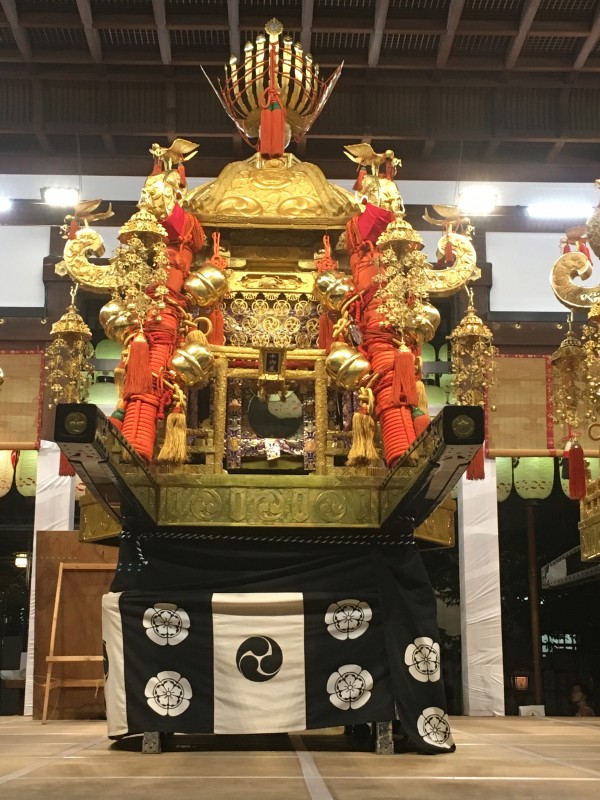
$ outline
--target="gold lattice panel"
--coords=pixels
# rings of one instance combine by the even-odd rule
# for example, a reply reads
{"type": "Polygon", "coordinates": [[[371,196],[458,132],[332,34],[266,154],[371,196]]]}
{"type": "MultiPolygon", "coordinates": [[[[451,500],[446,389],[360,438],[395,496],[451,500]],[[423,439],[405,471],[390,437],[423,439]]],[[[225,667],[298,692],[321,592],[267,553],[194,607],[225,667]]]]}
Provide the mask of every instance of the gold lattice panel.
{"type": "Polygon", "coordinates": [[[252,347],[256,348],[272,346],[287,348],[309,349],[317,346],[319,327],[319,306],[307,293],[286,295],[274,292],[239,292],[223,303],[224,328],[226,343],[238,347],[252,347]]]}

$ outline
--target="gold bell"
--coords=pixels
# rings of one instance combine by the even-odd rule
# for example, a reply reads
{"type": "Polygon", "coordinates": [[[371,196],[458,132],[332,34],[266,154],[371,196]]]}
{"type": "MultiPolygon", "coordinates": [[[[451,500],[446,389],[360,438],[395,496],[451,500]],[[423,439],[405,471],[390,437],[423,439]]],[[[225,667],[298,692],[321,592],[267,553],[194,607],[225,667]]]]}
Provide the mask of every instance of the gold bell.
{"type": "Polygon", "coordinates": [[[119,344],[123,344],[130,328],[136,323],[136,318],[125,307],[118,299],[113,298],[103,306],[99,314],[99,319],[106,336],[119,344]]]}
{"type": "Polygon", "coordinates": [[[313,292],[314,297],[321,302],[326,309],[330,311],[340,311],[345,302],[351,297],[355,290],[351,276],[345,274],[336,270],[324,270],[315,277],[313,292]]]}
{"type": "Polygon", "coordinates": [[[418,303],[417,310],[412,313],[408,321],[407,328],[416,330],[423,342],[428,342],[432,340],[439,326],[441,317],[439,311],[432,305],[428,303],[418,303]]]}
{"type": "Polygon", "coordinates": [[[371,365],[367,358],[351,345],[339,342],[333,344],[325,363],[327,373],[333,380],[338,387],[349,390],[354,390],[361,386],[365,379],[371,373],[371,365]]]}
{"type": "Polygon", "coordinates": [[[174,352],[169,367],[175,375],[178,381],[187,388],[200,388],[208,383],[214,371],[215,364],[214,355],[204,344],[188,340],[185,344],[174,352]]]}
{"type": "Polygon", "coordinates": [[[209,306],[220,300],[224,296],[228,289],[227,278],[224,271],[208,263],[192,274],[185,280],[184,289],[193,299],[196,304],[201,307],[209,306]]]}

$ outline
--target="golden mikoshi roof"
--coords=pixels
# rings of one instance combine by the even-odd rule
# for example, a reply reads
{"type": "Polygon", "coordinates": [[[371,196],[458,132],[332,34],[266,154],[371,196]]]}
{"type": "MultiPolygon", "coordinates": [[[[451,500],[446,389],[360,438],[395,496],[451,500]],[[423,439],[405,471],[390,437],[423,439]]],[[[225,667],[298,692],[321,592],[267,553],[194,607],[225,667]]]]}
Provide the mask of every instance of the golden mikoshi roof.
{"type": "Polygon", "coordinates": [[[197,187],[186,196],[185,205],[203,224],[217,227],[295,229],[342,229],[358,209],[354,196],[351,192],[329,183],[320,169],[313,164],[301,161],[292,154],[286,153],[280,158],[265,160],[258,153],[246,160],[229,164],[215,180],[197,187]]]}

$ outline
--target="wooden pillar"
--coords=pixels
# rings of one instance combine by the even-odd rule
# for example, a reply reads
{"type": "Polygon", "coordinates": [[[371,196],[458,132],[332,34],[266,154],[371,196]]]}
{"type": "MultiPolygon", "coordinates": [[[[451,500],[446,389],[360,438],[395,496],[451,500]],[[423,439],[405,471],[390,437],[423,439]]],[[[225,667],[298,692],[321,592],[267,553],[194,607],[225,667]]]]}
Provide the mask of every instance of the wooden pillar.
{"type": "Polygon", "coordinates": [[[539,571],[537,561],[536,530],[535,521],[535,502],[531,501],[526,503],[527,526],[528,576],[529,588],[529,601],[531,636],[532,666],[532,684],[534,704],[539,705],[543,704],[542,658],[540,622],[539,613],[540,593],[539,571]]]}

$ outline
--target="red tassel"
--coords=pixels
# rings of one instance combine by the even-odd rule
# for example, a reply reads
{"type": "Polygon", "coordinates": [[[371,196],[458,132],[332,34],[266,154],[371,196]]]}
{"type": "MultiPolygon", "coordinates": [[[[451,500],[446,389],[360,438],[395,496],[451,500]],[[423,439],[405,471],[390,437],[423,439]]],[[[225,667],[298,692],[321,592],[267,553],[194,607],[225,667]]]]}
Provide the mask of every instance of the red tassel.
{"type": "Polygon", "coordinates": [[[569,460],[569,497],[573,500],[582,500],[586,495],[586,479],[584,455],[583,448],[575,439],[568,450],[565,454],[569,460]]]}
{"type": "Polygon", "coordinates": [[[566,242],[563,247],[563,254],[567,254],[571,252],[571,248],[569,243],[567,242],[566,242]]]}
{"type": "Polygon", "coordinates": [[[318,347],[329,352],[333,339],[333,334],[334,324],[326,312],[320,315],[319,324],[318,347]]]}
{"type": "Polygon", "coordinates": [[[150,394],[153,390],[149,346],[144,334],[140,331],[134,338],[130,344],[126,368],[126,372],[124,388],[124,397],[126,398],[139,394],[150,394]]]}
{"type": "Polygon", "coordinates": [[[447,264],[452,264],[455,260],[453,248],[449,237],[446,242],[444,253],[444,262],[447,264]]]}
{"type": "Polygon", "coordinates": [[[225,341],[224,332],[224,323],[223,314],[220,308],[218,307],[212,310],[208,315],[208,319],[210,320],[212,327],[207,336],[208,343],[214,345],[224,345],[225,341]]]}
{"type": "Polygon", "coordinates": [[[425,414],[421,414],[413,417],[413,422],[415,433],[417,437],[427,428],[431,420],[429,415],[425,414]]]}
{"type": "Polygon", "coordinates": [[[67,238],[70,239],[74,239],[76,238],[76,234],[79,228],[79,224],[78,224],[77,220],[73,219],[70,224],[69,232],[67,238]]]}
{"type": "Polygon", "coordinates": [[[261,110],[260,143],[260,152],[272,158],[283,155],[285,148],[285,127],[286,113],[277,100],[271,100],[267,108],[261,110]]]}
{"type": "Polygon", "coordinates": [[[64,454],[61,449],[60,453],[59,468],[59,476],[66,477],[71,477],[77,475],[74,469],[64,454]]]}
{"type": "Polygon", "coordinates": [[[468,480],[481,480],[485,479],[485,470],[484,449],[483,445],[477,452],[471,461],[467,469],[466,475],[468,480]]]}
{"type": "Polygon", "coordinates": [[[183,188],[187,188],[187,181],[185,168],[184,164],[178,164],[177,170],[179,174],[180,180],[180,186],[183,188]]]}
{"type": "Polygon", "coordinates": [[[359,165],[357,172],[357,177],[355,182],[353,186],[353,191],[361,191],[362,189],[364,177],[366,176],[367,172],[367,167],[359,165]]]}
{"type": "Polygon", "coordinates": [[[411,351],[409,349],[396,351],[393,371],[392,394],[392,398],[394,402],[400,402],[400,394],[405,393],[408,404],[415,407],[418,406],[418,400],[415,371],[415,362],[414,357],[411,351]]]}

